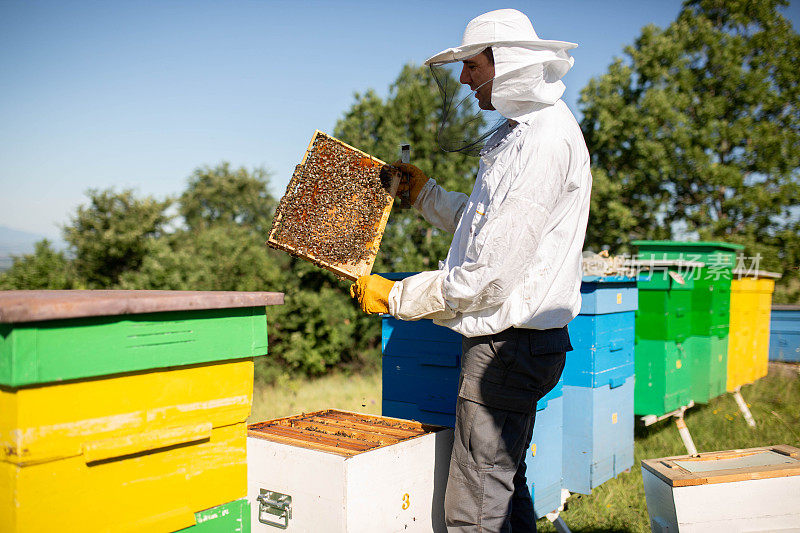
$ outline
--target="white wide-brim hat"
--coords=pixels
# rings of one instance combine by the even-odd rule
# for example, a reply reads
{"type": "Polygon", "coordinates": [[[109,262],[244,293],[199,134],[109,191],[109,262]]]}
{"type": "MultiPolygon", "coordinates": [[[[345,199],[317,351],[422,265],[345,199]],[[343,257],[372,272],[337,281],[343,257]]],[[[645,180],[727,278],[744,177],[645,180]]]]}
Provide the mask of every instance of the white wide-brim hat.
{"type": "Polygon", "coordinates": [[[463,35],[461,46],[445,49],[426,60],[424,65],[461,61],[476,55],[486,48],[493,46],[501,46],[518,47],[536,51],[542,51],[563,52],[577,47],[576,43],[561,41],[540,39],[536,33],[528,17],[520,11],[513,9],[502,9],[489,12],[472,19],[468,24],[463,35]]]}

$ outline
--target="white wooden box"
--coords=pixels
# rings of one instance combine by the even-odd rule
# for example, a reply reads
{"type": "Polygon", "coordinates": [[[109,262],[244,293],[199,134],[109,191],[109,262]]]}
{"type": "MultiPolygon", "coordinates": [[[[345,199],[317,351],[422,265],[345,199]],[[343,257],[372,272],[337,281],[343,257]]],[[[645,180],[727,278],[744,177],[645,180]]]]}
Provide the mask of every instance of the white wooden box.
{"type": "Polygon", "coordinates": [[[642,461],[642,474],[652,533],[686,533],[793,532],[800,532],[800,449],[785,445],[703,453],[696,457],[680,456],[642,461]]]}
{"type": "Polygon", "coordinates": [[[252,516],[252,532],[273,533],[279,526],[289,532],[338,533],[445,532],[443,504],[453,438],[452,429],[405,420],[332,410],[327,410],[249,425],[247,438],[248,492],[252,516]]]}

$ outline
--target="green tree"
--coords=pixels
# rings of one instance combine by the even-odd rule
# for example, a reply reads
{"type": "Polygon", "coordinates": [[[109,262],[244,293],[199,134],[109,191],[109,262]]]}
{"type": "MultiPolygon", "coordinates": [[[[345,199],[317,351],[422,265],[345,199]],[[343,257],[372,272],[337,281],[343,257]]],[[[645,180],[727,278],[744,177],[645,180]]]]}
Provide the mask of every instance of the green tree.
{"type": "Polygon", "coordinates": [[[218,223],[213,226],[193,232],[181,230],[154,240],[149,245],[147,253],[138,269],[121,275],[119,286],[125,289],[204,290],[249,291],[280,291],[282,274],[281,269],[286,259],[271,253],[263,243],[264,239],[247,227],[229,223],[218,223]]]}
{"type": "Polygon", "coordinates": [[[196,169],[189,179],[188,187],[179,200],[179,211],[189,229],[196,230],[218,223],[232,223],[249,227],[261,234],[268,232],[270,221],[277,202],[268,191],[269,175],[264,169],[256,168],[251,172],[242,167],[233,170],[227,161],[212,168],[207,166],[196,169]]]}
{"type": "Polygon", "coordinates": [[[76,288],[74,275],[70,261],[65,257],[64,253],[53,249],[50,242],[46,239],[36,243],[34,252],[13,258],[13,263],[10,269],[0,275],[0,290],[68,289],[76,288]]]}
{"type": "Polygon", "coordinates": [[[687,0],[676,20],[664,29],[647,25],[633,46],[625,48],[627,59],[617,59],[602,76],[591,80],[582,93],[583,129],[592,157],[593,168],[608,177],[611,193],[618,193],[618,204],[594,205],[589,226],[603,228],[610,221],[619,220],[624,232],[590,231],[590,245],[611,237],[614,245],[625,244],[625,233],[634,238],[672,238],[676,227],[701,238],[746,243],[748,256],[762,250],[765,266],[793,277],[790,267],[797,265],[797,246],[800,151],[800,74],[795,63],[800,54],[800,38],[777,8],[789,5],[786,0],[687,0]]]}
{"type": "Polygon", "coordinates": [[[89,206],[79,206],[70,223],[64,229],[64,238],[69,244],[74,257],[73,263],[77,276],[88,289],[107,289],[117,286],[122,276],[127,273],[138,270],[150,250],[151,242],[164,234],[165,226],[170,219],[166,212],[171,200],[159,201],[151,197],[137,199],[132,190],[124,190],[118,193],[110,190],[88,190],[89,206]]]}

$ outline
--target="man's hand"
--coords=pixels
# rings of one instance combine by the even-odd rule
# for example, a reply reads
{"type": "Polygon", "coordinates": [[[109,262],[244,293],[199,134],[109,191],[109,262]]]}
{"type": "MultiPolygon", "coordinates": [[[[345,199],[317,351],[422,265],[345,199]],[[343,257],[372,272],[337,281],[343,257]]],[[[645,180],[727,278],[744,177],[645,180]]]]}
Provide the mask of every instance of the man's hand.
{"type": "Polygon", "coordinates": [[[388,296],[395,282],[389,280],[378,275],[373,274],[359,277],[355,283],[351,285],[350,290],[351,297],[356,298],[362,310],[367,314],[382,313],[388,313],[388,296]]]}
{"type": "Polygon", "coordinates": [[[401,175],[397,191],[397,195],[401,198],[401,207],[409,207],[414,204],[421,190],[428,181],[428,177],[417,167],[409,163],[403,163],[398,160],[392,165],[400,171],[401,175]],[[407,197],[408,202],[404,201],[407,197]]]}

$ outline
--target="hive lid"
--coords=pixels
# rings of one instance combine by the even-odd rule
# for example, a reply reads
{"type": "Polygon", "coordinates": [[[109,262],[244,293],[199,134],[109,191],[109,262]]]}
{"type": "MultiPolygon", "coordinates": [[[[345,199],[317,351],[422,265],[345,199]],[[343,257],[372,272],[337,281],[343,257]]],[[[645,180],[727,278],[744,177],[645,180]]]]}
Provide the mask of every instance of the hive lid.
{"type": "Polygon", "coordinates": [[[774,311],[800,311],[800,305],[788,304],[774,304],[770,307],[774,311]]]}
{"type": "Polygon", "coordinates": [[[800,475],[800,449],[786,445],[776,445],[756,448],[702,453],[696,457],[688,456],[676,456],[642,461],[642,467],[646,469],[673,487],[720,483],[800,475]]]}
{"type": "Polygon", "coordinates": [[[783,276],[778,273],[757,269],[751,269],[737,268],[731,272],[740,279],[743,278],[758,278],[779,279],[783,276]]]}
{"type": "Polygon", "coordinates": [[[201,291],[121,290],[14,290],[12,291],[0,291],[0,323],[34,322],[59,319],[136,314],[159,312],[232,308],[259,307],[284,304],[284,293],[274,292],[201,291]]]}
{"type": "Polygon", "coordinates": [[[632,268],[653,269],[658,269],[666,267],[691,268],[700,268],[705,267],[705,263],[700,261],[676,259],[661,259],[649,258],[651,259],[635,260],[631,260],[626,263],[626,265],[632,268]]]}
{"type": "Polygon", "coordinates": [[[716,248],[722,250],[743,250],[744,246],[740,244],[731,243],[719,241],[676,241],[654,240],[635,240],[630,243],[640,247],[667,247],[679,249],[680,248],[716,248]]]}
{"type": "Polygon", "coordinates": [[[382,161],[335,138],[320,131],[316,131],[301,162],[296,168],[274,217],[267,244],[313,263],[349,280],[371,273],[401,176],[382,161]]]}
{"type": "Polygon", "coordinates": [[[582,275],[582,283],[615,284],[623,283],[635,285],[636,281],[637,281],[635,277],[624,275],[609,275],[605,276],[587,275],[582,275]]]}
{"type": "Polygon", "coordinates": [[[248,426],[248,436],[252,437],[348,457],[445,429],[438,426],[424,424],[414,421],[329,409],[252,424],[248,426]]]}

